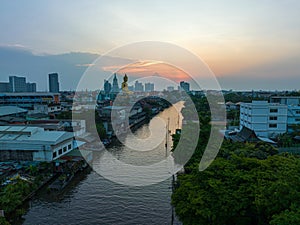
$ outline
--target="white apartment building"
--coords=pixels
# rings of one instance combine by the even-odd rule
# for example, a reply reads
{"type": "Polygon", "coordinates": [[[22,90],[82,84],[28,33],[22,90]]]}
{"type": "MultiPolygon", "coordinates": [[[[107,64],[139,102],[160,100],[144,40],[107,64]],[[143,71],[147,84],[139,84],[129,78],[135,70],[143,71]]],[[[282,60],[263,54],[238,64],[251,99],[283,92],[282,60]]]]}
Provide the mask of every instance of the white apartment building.
{"type": "Polygon", "coordinates": [[[275,138],[277,135],[282,134],[287,132],[288,112],[288,106],[284,104],[276,103],[269,103],[266,101],[252,101],[252,103],[241,103],[240,108],[240,130],[244,126],[254,131],[257,136],[260,137],[275,138]]]}
{"type": "Polygon", "coordinates": [[[300,123],[300,96],[275,96],[270,98],[270,102],[273,103],[278,103],[282,104],[287,105],[288,110],[287,119],[287,131],[292,133],[294,125],[299,125],[300,123]]]}

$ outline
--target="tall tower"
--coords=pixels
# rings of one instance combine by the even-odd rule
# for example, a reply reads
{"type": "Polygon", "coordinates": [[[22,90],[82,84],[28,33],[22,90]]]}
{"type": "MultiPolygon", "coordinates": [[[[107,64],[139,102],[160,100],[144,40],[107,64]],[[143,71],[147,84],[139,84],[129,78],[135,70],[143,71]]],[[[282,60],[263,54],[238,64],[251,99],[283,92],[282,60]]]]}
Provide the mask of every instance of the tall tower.
{"type": "Polygon", "coordinates": [[[56,93],[60,92],[59,91],[59,89],[58,74],[56,73],[52,73],[50,74],[49,75],[49,92],[56,93]]]}
{"type": "Polygon", "coordinates": [[[181,90],[186,91],[184,92],[189,92],[190,90],[190,84],[188,82],[182,81],[181,80],[180,85],[181,90]]]}
{"type": "Polygon", "coordinates": [[[104,90],[105,94],[109,94],[111,91],[112,87],[111,86],[111,82],[110,84],[108,80],[104,80],[104,90]]]}
{"type": "Polygon", "coordinates": [[[114,75],[112,88],[112,92],[115,93],[119,93],[119,89],[118,82],[116,75],[116,72],[114,75]]]}
{"type": "Polygon", "coordinates": [[[26,79],[25,77],[9,76],[9,86],[10,92],[25,92],[27,91],[26,84],[26,79]]]}

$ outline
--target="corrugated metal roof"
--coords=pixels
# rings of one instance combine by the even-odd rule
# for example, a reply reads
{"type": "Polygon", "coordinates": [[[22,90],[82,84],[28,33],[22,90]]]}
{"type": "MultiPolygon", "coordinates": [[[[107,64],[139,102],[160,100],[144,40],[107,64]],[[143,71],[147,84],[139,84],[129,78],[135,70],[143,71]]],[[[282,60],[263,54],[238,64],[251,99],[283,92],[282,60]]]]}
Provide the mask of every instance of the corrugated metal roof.
{"type": "Polygon", "coordinates": [[[25,142],[47,142],[52,144],[56,144],[73,137],[73,133],[71,132],[59,131],[46,131],[42,128],[37,127],[17,126],[0,126],[0,142],[3,141],[8,141],[25,142]]]}
{"type": "Polygon", "coordinates": [[[14,106],[0,106],[0,117],[5,116],[6,116],[19,113],[24,113],[28,112],[27,110],[14,106]]]}

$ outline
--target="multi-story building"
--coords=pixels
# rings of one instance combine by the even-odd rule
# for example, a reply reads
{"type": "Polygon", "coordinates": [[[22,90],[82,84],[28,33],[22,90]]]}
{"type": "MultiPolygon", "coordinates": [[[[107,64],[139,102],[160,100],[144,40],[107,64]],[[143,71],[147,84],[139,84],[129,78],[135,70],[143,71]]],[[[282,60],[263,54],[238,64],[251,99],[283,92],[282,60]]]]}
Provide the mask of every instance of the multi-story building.
{"type": "Polygon", "coordinates": [[[48,115],[49,114],[58,113],[62,111],[62,108],[60,104],[56,104],[50,103],[52,104],[36,104],[32,107],[34,108],[27,113],[30,114],[44,114],[48,115]]]}
{"type": "Polygon", "coordinates": [[[154,83],[147,82],[149,83],[145,83],[145,92],[153,92],[154,90],[154,83]]]}
{"type": "Polygon", "coordinates": [[[59,93],[59,87],[58,74],[56,73],[52,73],[48,75],[49,77],[49,92],[54,93],[59,93]]]}
{"type": "Polygon", "coordinates": [[[57,131],[46,131],[42,128],[37,127],[17,126],[0,126],[0,161],[8,160],[27,161],[51,161],[56,159],[68,153],[73,150],[76,145],[73,136],[73,132],[57,131]]]}
{"type": "Polygon", "coordinates": [[[57,93],[45,93],[41,92],[31,93],[26,92],[28,93],[0,93],[0,106],[3,105],[9,105],[23,107],[21,108],[33,109],[35,104],[47,104],[45,105],[54,104],[59,104],[60,102],[60,95],[57,93]]]}
{"type": "Polygon", "coordinates": [[[266,101],[252,101],[252,103],[240,103],[240,129],[246,127],[255,132],[258,137],[263,137],[274,138],[279,135],[287,132],[287,124],[288,106],[283,104],[277,103],[269,103],[266,101]]]}
{"type": "Polygon", "coordinates": [[[140,82],[136,80],[135,85],[135,91],[138,92],[144,92],[144,85],[140,82]]]}
{"type": "Polygon", "coordinates": [[[26,82],[26,78],[25,77],[9,76],[9,84],[10,92],[26,92],[27,90],[26,82]]]}
{"type": "Polygon", "coordinates": [[[111,82],[110,84],[108,80],[104,80],[104,90],[105,94],[109,94],[111,91],[112,87],[111,82]]]}
{"type": "Polygon", "coordinates": [[[36,83],[26,83],[26,92],[36,92],[36,83]]]}
{"type": "Polygon", "coordinates": [[[0,82],[0,93],[6,92],[10,92],[10,84],[7,82],[0,82]]]}
{"type": "Polygon", "coordinates": [[[287,119],[287,131],[289,132],[293,132],[294,128],[295,125],[299,125],[300,123],[300,96],[274,96],[270,98],[270,102],[273,103],[278,103],[287,105],[288,110],[287,119]]]}
{"type": "Polygon", "coordinates": [[[190,90],[190,84],[188,82],[182,81],[180,83],[180,89],[186,91],[184,92],[189,92],[190,90]]]}
{"type": "Polygon", "coordinates": [[[299,106],[300,104],[300,96],[273,96],[271,97],[270,98],[270,103],[278,103],[288,105],[292,105],[299,106]]]}
{"type": "Polygon", "coordinates": [[[24,77],[13,76],[9,76],[9,82],[1,82],[0,85],[0,92],[36,92],[36,83],[26,83],[26,78],[24,77]]]}

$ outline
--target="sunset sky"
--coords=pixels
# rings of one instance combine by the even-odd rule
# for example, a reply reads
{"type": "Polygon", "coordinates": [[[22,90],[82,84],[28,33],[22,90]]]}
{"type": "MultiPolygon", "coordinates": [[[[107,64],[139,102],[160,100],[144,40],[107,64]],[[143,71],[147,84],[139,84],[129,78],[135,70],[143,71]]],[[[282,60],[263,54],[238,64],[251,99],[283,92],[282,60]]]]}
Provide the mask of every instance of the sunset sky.
{"type": "MultiPolygon", "coordinates": [[[[89,1],[73,0],[67,0],[37,1],[33,0],[19,1],[2,0],[0,10],[0,46],[26,49],[37,55],[58,54],[73,52],[87,52],[99,54],[103,54],[112,49],[129,43],[147,40],[169,42],[180,46],[192,52],[198,56],[211,68],[225,88],[240,89],[246,87],[243,83],[245,82],[257,89],[265,87],[269,89],[295,89],[300,82],[300,1],[296,0],[274,1],[268,0],[204,1],[159,1],[117,0],[109,1],[93,0],[89,1]],[[262,82],[257,82],[258,78],[262,82]],[[268,82],[271,77],[272,81],[268,82]]],[[[154,66],[159,67],[159,63],[154,66]]],[[[1,81],[6,79],[1,77],[1,81]]]]}

